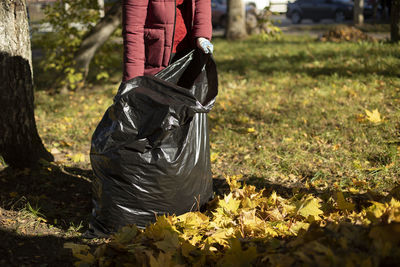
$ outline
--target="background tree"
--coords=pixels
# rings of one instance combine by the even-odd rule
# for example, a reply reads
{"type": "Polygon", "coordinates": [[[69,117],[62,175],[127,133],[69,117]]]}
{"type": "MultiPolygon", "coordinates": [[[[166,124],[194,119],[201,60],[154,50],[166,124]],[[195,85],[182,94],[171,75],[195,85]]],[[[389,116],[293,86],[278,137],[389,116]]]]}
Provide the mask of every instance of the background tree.
{"type": "Polygon", "coordinates": [[[101,18],[104,17],[105,13],[104,8],[104,0],[97,0],[99,8],[99,14],[101,18]]]}
{"type": "Polygon", "coordinates": [[[400,0],[392,0],[391,17],[391,41],[396,42],[400,41],[400,0]]]}
{"type": "Polygon", "coordinates": [[[121,23],[122,15],[122,1],[117,1],[106,14],[83,39],[82,43],[77,51],[73,60],[75,63],[74,69],[81,71],[84,74],[82,79],[86,79],[89,69],[90,64],[95,54],[102,45],[106,42],[121,23]]]}
{"type": "Polygon", "coordinates": [[[15,167],[24,167],[34,165],[41,157],[49,161],[53,159],[52,155],[45,149],[37,131],[34,115],[32,72],[29,27],[27,19],[27,12],[25,0],[1,0],[0,5],[0,49],[0,145],[0,154],[9,165],[15,167]]]}
{"type": "Polygon", "coordinates": [[[228,20],[226,32],[226,38],[230,40],[236,40],[245,38],[247,35],[246,29],[246,25],[245,8],[243,0],[228,0],[228,20]]]}
{"type": "Polygon", "coordinates": [[[356,25],[362,25],[364,22],[364,17],[363,13],[364,7],[364,0],[355,0],[354,3],[354,18],[353,18],[355,26],[356,25]]]}
{"type": "Polygon", "coordinates": [[[83,0],[79,1],[71,0],[65,0],[48,6],[45,11],[46,17],[43,21],[51,25],[53,31],[41,37],[40,45],[46,52],[46,59],[42,61],[42,65],[45,71],[53,71],[56,75],[57,79],[50,86],[60,88],[62,92],[82,86],[86,81],[90,65],[96,54],[116,30],[121,23],[122,11],[122,1],[116,1],[103,17],[100,11],[105,9],[101,7],[103,0],[83,0]]]}

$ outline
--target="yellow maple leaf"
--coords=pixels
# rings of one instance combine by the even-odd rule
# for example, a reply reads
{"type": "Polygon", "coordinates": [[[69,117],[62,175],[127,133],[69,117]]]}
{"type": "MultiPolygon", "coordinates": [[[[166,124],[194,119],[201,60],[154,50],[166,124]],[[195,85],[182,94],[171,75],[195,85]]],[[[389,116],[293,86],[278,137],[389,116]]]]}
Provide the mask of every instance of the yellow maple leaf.
{"type": "Polygon", "coordinates": [[[275,205],[277,201],[277,193],[274,191],[273,191],[269,198],[268,197],[268,201],[272,204],[275,205]]]}
{"type": "Polygon", "coordinates": [[[183,256],[190,259],[193,257],[190,254],[191,252],[196,250],[196,247],[190,243],[186,241],[184,241],[183,243],[182,241],[181,247],[181,251],[183,256]]]}
{"type": "Polygon", "coordinates": [[[74,256],[83,252],[88,252],[90,248],[88,245],[77,244],[70,242],[64,244],[64,248],[69,249],[71,249],[74,256]]]}
{"type": "Polygon", "coordinates": [[[396,222],[400,222],[400,201],[395,200],[397,199],[392,198],[389,204],[388,217],[388,223],[396,222]]]}
{"type": "Polygon", "coordinates": [[[164,267],[175,266],[177,265],[173,263],[172,258],[173,253],[164,253],[160,252],[157,257],[154,257],[150,251],[145,251],[145,252],[149,258],[149,266],[152,267],[164,267]]]}
{"type": "Polygon", "coordinates": [[[242,179],[243,176],[241,175],[235,175],[231,176],[227,176],[226,178],[226,182],[227,182],[229,186],[231,191],[236,190],[234,189],[239,189],[241,186],[241,184],[239,180],[242,179]]]}
{"type": "Polygon", "coordinates": [[[223,208],[219,207],[211,214],[213,214],[213,218],[210,222],[210,227],[213,228],[217,228],[231,226],[233,222],[231,216],[230,218],[229,214],[226,214],[226,212],[223,208]]]}
{"type": "Polygon", "coordinates": [[[126,227],[122,227],[118,232],[114,234],[112,240],[115,242],[122,244],[129,244],[132,240],[138,233],[138,228],[135,226],[124,226],[126,227]]]}
{"type": "Polygon", "coordinates": [[[352,203],[345,200],[343,193],[339,191],[338,193],[337,191],[337,205],[339,210],[346,211],[353,211],[355,207],[355,204],[352,203]]]}
{"type": "Polygon", "coordinates": [[[278,208],[277,208],[270,210],[266,212],[268,215],[268,217],[270,220],[277,221],[283,220],[285,215],[283,214],[282,213],[278,208]]]}
{"type": "Polygon", "coordinates": [[[240,200],[234,198],[232,193],[231,193],[226,196],[225,196],[223,200],[219,201],[219,206],[223,208],[226,211],[232,213],[237,213],[241,202],[240,200]]]}
{"type": "Polygon", "coordinates": [[[252,226],[256,221],[255,211],[257,210],[253,209],[249,211],[243,210],[241,211],[240,216],[241,219],[244,225],[252,226]]]}
{"type": "Polygon", "coordinates": [[[258,256],[256,247],[250,247],[246,250],[242,249],[240,241],[237,239],[231,239],[229,243],[230,245],[230,250],[228,250],[220,261],[217,265],[219,266],[240,267],[248,266],[252,266],[252,261],[258,256]]]}
{"type": "Polygon", "coordinates": [[[90,253],[89,252],[90,247],[87,245],[77,244],[70,242],[64,244],[64,248],[71,249],[74,257],[80,260],[73,265],[78,266],[86,266],[94,264],[96,260],[94,256],[90,253]]]}
{"type": "Polygon", "coordinates": [[[184,227],[187,228],[199,227],[200,226],[204,223],[208,223],[209,221],[209,217],[199,212],[190,212],[186,213],[177,217],[180,222],[182,222],[184,227]]]}
{"type": "Polygon", "coordinates": [[[89,254],[74,254],[75,257],[81,260],[74,265],[78,266],[88,266],[88,264],[91,265],[95,263],[95,258],[92,254],[88,253],[89,254]]]}
{"type": "Polygon", "coordinates": [[[309,216],[313,216],[315,220],[319,218],[319,215],[323,214],[323,212],[320,208],[319,200],[316,198],[310,195],[309,195],[304,197],[304,198],[297,202],[296,207],[296,213],[299,214],[305,218],[309,218],[309,216]]]}
{"type": "Polygon", "coordinates": [[[249,198],[250,197],[245,197],[242,201],[242,208],[253,209],[257,207],[258,205],[257,201],[254,201],[249,198]]]}
{"type": "Polygon", "coordinates": [[[226,228],[221,228],[216,230],[212,232],[209,233],[211,234],[206,240],[206,242],[209,242],[210,244],[215,243],[217,243],[223,246],[229,245],[228,244],[228,239],[233,237],[235,233],[235,229],[231,227],[224,227],[226,228]]]}
{"type": "Polygon", "coordinates": [[[367,118],[370,122],[378,124],[377,123],[383,122],[382,121],[382,119],[380,114],[378,110],[378,109],[373,110],[372,112],[366,109],[365,108],[365,112],[367,116],[367,118]]]}
{"type": "Polygon", "coordinates": [[[155,223],[148,226],[145,231],[145,235],[149,238],[156,241],[164,239],[167,232],[175,232],[176,230],[175,226],[173,226],[171,220],[165,216],[159,216],[158,218],[157,216],[157,220],[155,223]]]}
{"type": "Polygon", "coordinates": [[[247,132],[250,133],[254,133],[256,131],[254,127],[249,127],[251,128],[247,128],[247,132]]]}
{"type": "Polygon", "coordinates": [[[217,159],[219,155],[220,154],[216,152],[212,152],[210,156],[210,158],[211,162],[215,162],[217,159]]]}
{"type": "Polygon", "coordinates": [[[177,233],[173,232],[165,232],[165,235],[164,240],[159,241],[154,243],[159,249],[165,252],[169,252],[173,253],[176,252],[179,246],[179,238],[177,233]]]}
{"type": "Polygon", "coordinates": [[[386,208],[384,204],[374,201],[369,201],[373,204],[371,206],[366,209],[366,215],[368,219],[374,222],[375,222],[379,221],[382,216],[386,211],[386,208]]]}

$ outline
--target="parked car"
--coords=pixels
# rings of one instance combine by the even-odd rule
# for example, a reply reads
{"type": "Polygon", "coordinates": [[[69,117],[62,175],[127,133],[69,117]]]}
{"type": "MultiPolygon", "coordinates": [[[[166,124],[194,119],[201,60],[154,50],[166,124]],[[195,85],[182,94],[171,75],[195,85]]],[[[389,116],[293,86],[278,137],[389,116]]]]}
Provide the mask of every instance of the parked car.
{"type": "Polygon", "coordinates": [[[212,6],[212,21],[213,27],[220,27],[225,28],[227,23],[227,0],[212,0],[211,4],[212,6]]]}
{"type": "Polygon", "coordinates": [[[286,13],[287,9],[287,5],[289,1],[293,1],[291,0],[244,0],[245,4],[248,5],[253,5],[256,9],[261,10],[266,8],[270,9],[268,10],[275,13],[286,13]]]}
{"type": "Polygon", "coordinates": [[[287,12],[287,6],[289,2],[293,2],[293,0],[268,0],[268,6],[270,11],[276,13],[282,13],[282,14],[287,12]]]}
{"type": "MultiPolygon", "coordinates": [[[[304,19],[310,19],[314,21],[314,22],[318,22],[323,19],[333,19],[337,22],[343,22],[344,20],[353,19],[353,14],[354,4],[352,0],[297,0],[297,1],[288,3],[286,17],[291,19],[292,23],[296,24],[300,23],[304,19]]],[[[373,7],[368,1],[364,6],[364,16],[367,18],[372,16],[373,12],[373,7]]]]}
{"type": "Polygon", "coordinates": [[[271,0],[244,0],[245,5],[247,6],[251,6],[257,8],[255,9],[261,10],[269,6],[269,1],[271,0]]]}
{"type": "MultiPolygon", "coordinates": [[[[212,9],[212,21],[213,27],[217,28],[222,27],[220,28],[225,28],[227,24],[227,17],[228,19],[227,12],[227,0],[213,0],[211,1],[212,9]]],[[[250,1],[246,2],[245,0],[245,11],[247,16],[248,12],[255,8],[257,8],[253,1],[250,1]]],[[[257,1],[260,3],[263,1],[257,1]]],[[[265,1],[266,3],[266,0],[262,0],[265,1]]]]}
{"type": "Polygon", "coordinates": [[[286,14],[287,18],[291,19],[292,23],[297,24],[301,23],[302,19],[311,19],[315,22],[318,22],[323,19],[333,19],[337,22],[343,22],[344,20],[352,18],[353,14],[353,3],[347,0],[298,0],[292,3],[288,3],[288,9],[286,14]]]}

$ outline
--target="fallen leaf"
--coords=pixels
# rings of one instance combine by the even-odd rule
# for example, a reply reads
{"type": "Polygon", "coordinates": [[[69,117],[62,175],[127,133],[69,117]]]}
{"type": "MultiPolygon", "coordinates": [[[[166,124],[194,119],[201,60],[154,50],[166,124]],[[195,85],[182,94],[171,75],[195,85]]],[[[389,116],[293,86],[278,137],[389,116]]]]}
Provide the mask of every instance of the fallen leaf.
{"type": "Polygon", "coordinates": [[[247,132],[250,133],[254,133],[256,131],[255,128],[251,127],[252,128],[247,128],[247,132]]]}
{"type": "Polygon", "coordinates": [[[83,252],[88,252],[90,248],[88,245],[77,244],[69,242],[64,244],[64,248],[73,250],[72,251],[73,255],[82,253],[83,252]]]}
{"type": "Polygon", "coordinates": [[[210,158],[211,162],[215,162],[217,159],[219,155],[220,154],[216,152],[212,152],[210,156],[210,158]]]}
{"type": "Polygon", "coordinates": [[[297,214],[299,214],[305,218],[309,218],[307,217],[312,216],[315,218],[313,219],[317,219],[319,215],[323,214],[323,211],[320,209],[321,205],[319,204],[319,200],[314,197],[310,195],[308,195],[298,202],[296,206],[297,214]]]}
{"type": "Polygon", "coordinates": [[[367,116],[367,120],[368,120],[373,123],[377,124],[383,121],[382,120],[382,119],[380,114],[378,110],[378,109],[373,110],[372,112],[366,109],[365,111],[367,116]]]}
{"type": "Polygon", "coordinates": [[[355,204],[352,203],[345,200],[343,193],[340,191],[338,192],[337,193],[337,205],[339,210],[346,211],[353,211],[355,207],[355,204]]]}

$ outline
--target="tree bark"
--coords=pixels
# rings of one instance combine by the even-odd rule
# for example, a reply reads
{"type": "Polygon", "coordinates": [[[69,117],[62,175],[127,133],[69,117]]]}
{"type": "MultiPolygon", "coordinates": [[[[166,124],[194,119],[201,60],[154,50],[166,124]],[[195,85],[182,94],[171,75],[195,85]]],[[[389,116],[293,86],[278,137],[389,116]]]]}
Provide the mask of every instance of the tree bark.
{"type": "Polygon", "coordinates": [[[96,25],[86,36],[83,41],[74,59],[75,63],[75,68],[78,72],[82,72],[85,80],[89,70],[90,63],[98,49],[107,41],[112,34],[117,28],[121,22],[122,16],[122,1],[117,1],[105,15],[96,25]]]}
{"type": "Polygon", "coordinates": [[[104,9],[104,0],[97,0],[99,8],[99,12],[100,18],[103,18],[105,16],[104,9]]]}
{"type": "Polygon", "coordinates": [[[228,21],[226,33],[226,38],[229,40],[236,40],[245,38],[247,35],[246,29],[245,14],[245,9],[244,2],[241,0],[229,0],[228,3],[228,21]]]}
{"type": "Polygon", "coordinates": [[[364,7],[364,0],[355,0],[354,3],[354,24],[357,25],[362,25],[364,22],[364,17],[363,13],[364,7]]]}
{"type": "Polygon", "coordinates": [[[400,0],[392,0],[391,17],[391,40],[392,42],[396,42],[400,41],[400,0]]]}
{"type": "Polygon", "coordinates": [[[27,18],[27,12],[25,0],[0,0],[0,98],[0,154],[4,159],[7,164],[13,167],[29,167],[37,163],[41,157],[49,161],[53,160],[53,156],[45,149],[37,131],[34,115],[34,100],[32,76],[31,51],[29,29],[27,18]]]}

